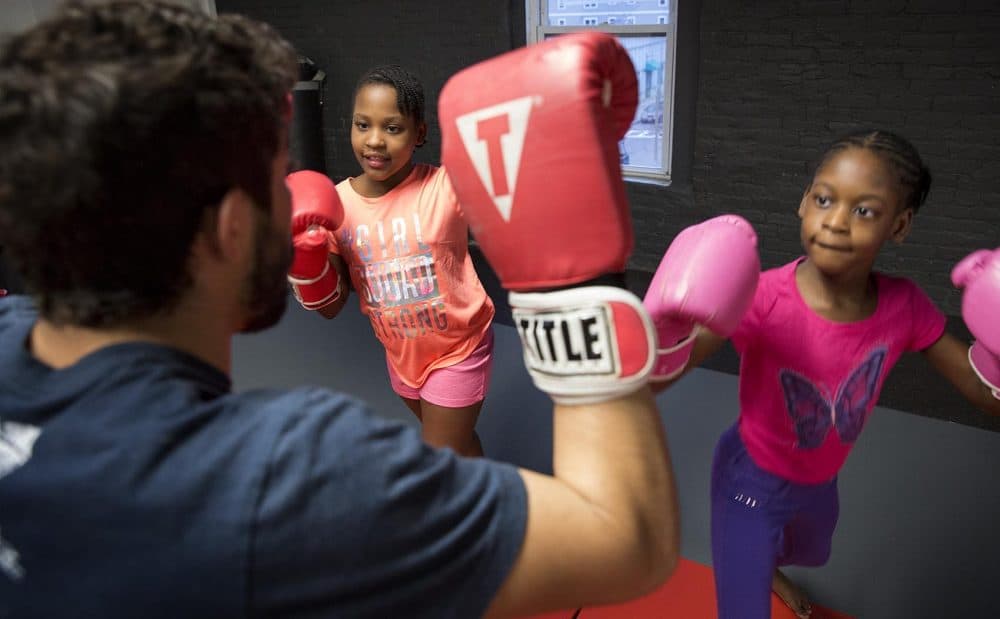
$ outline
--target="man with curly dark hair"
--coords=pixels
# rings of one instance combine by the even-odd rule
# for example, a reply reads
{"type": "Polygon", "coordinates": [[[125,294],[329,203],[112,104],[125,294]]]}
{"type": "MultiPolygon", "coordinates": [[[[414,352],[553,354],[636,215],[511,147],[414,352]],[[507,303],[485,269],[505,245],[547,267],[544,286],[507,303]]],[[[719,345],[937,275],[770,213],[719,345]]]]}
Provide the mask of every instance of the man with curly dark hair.
{"type": "Polygon", "coordinates": [[[215,17],[163,0],[76,1],[0,46],[0,244],[28,294],[0,297],[0,618],[395,617],[502,617],[628,598],[662,583],[677,556],[676,506],[662,428],[648,389],[599,404],[556,407],[557,474],[547,476],[425,445],[413,426],[385,420],[351,397],[321,389],[231,391],[231,337],[275,324],[285,308],[292,251],[290,194],[287,188],[289,100],[298,67],[294,49],[269,26],[234,14],[215,17]]]}

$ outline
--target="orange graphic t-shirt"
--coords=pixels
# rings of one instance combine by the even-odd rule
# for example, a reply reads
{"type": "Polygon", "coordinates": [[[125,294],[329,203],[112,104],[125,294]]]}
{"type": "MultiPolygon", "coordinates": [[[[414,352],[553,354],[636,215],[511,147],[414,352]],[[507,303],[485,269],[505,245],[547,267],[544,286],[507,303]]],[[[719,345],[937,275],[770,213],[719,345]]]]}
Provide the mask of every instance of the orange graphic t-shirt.
{"type": "Polygon", "coordinates": [[[335,233],[336,243],[331,243],[330,250],[340,255],[347,265],[353,287],[357,291],[362,312],[368,316],[375,334],[385,347],[388,360],[405,383],[413,387],[420,387],[431,371],[459,363],[470,355],[489,328],[496,309],[475,272],[468,250],[467,226],[444,168],[418,163],[405,180],[386,194],[375,199],[358,195],[347,178],[336,186],[345,210],[345,220],[335,233]]]}

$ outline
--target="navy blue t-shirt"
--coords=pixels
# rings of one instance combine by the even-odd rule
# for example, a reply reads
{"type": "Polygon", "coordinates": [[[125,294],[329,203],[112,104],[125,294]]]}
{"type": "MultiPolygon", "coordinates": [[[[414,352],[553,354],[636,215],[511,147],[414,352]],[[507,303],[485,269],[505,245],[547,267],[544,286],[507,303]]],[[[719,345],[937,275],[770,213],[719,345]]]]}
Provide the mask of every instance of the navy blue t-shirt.
{"type": "Polygon", "coordinates": [[[415,427],[378,418],[356,400],[323,389],[263,390],[232,394],[229,377],[185,352],[143,342],[108,346],[57,372],[35,360],[24,345],[36,314],[24,297],[0,298],[0,618],[71,617],[119,618],[273,617],[472,618],[481,615],[510,570],[523,542],[527,510],[525,486],[514,466],[462,457],[424,446],[415,427]]]}

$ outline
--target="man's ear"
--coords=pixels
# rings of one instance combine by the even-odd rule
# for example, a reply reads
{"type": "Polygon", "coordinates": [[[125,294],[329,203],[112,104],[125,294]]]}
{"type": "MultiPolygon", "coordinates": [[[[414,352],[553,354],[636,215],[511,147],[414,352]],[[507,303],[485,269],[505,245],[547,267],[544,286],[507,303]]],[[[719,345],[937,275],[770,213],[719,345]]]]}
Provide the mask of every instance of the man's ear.
{"type": "Polygon", "coordinates": [[[209,217],[214,217],[213,225],[206,226],[204,232],[208,237],[209,245],[220,259],[229,260],[244,260],[252,250],[254,230],[254,202],[243,189],[232,188],[224,196],[217,209],[211,211],[209,217]]]}
{"type": "Polygon", "coordinates": [[[898,244],[902,243],[908,235],[911,229],[914,212],[912,208],[906,208],[897,214],[894,220],[891,237],[894,242],[898,244]]]}

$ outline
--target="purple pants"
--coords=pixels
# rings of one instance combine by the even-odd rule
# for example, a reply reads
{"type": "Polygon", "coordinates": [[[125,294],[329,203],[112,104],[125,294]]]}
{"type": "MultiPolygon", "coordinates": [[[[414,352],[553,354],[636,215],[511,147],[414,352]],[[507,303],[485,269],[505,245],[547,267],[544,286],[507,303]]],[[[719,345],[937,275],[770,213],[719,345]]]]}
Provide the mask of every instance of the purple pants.
{"type": "Polygon", "coordinates": [[[838,519],[839,505],[836,479],[818,485],[804,485],[791,482],[763,470],[752,461],[734,425],[722,435],[716,448],[713,464],[711,488],[712,514],[711,526],[713,567],[715,573],[718,619],[769,619],[771,615],[771,583],[775,567],[783,565],[819,566],[826,563],[830,555],[832,536],[838,519]]]}

